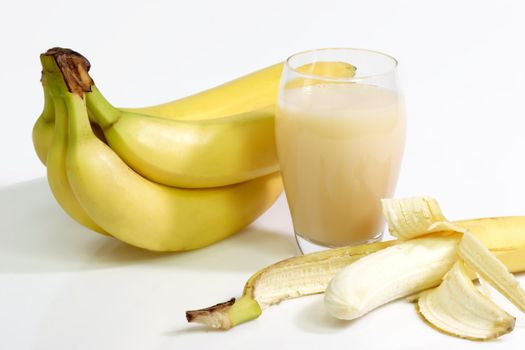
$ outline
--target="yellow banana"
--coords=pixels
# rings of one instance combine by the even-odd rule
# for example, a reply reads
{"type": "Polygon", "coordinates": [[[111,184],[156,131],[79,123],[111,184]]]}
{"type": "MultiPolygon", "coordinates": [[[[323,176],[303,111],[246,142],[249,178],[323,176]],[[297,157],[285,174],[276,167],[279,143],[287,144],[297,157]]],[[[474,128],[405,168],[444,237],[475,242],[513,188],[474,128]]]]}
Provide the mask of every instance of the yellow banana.
{"type": "MultiPolygon", "coordinates": [[[[160,116],[168,118],[185,119],[213,119],[257,110],[276,103],[283,63],[278,63],[208,90],[183,98],[159,105],[140,108],[125,108],[125,110],[141,114],[160,116]]],[[[324,62],[320,61],[303,65],[295,69],[300,73],[334,78],[353,77],[357,68],[345,62],[324,62]]],[[[301,79],[299,83],[295,81],[296,87],[321,83],[323,81],[309,78],[301,79]]]]}
{"type": "Polygon", "coordinates": [[[192,119],[190,120],[217,118],[257,110],[276,103],[279,83],[283,64],[278,63],[208,90],[186,97],[158,105],[139,108],[124,108],[124,110],[140,114],[159,116],[167,118],[186,119],[192,119]]]}
{"type": "Polygon", "coordinates": [[[102,234],[107,234],[104,230],[93,221],[86,213],[74,195],[68,180],[66,172],[67,136],[67,130],[68,124],[66,107],[62,98],[58,95],[54,100],[53,106],[55,114],[55,129],[51,145],[47,154],[47,175],[48,183],[53,194],[58,203],[69,216],[84,226],[102,234]]]}
{"type": "Polygon", "coordinates": [[[218,119],[182,121],[155,117],[122,111],[111,106],[93,86],[93,92],[87,94],[87,104],[95,121],[102,127],[108,144],[126,163],[138,173],[151,180],[164,185],[188,188],[199,188],[223,186],[251,180],[279,170],[274,137],[274,112],[272,107],[218,119]]]}
{"type": "Polygon", "coordinates": [[[42,82],[44,94],[44,109],[34,125],[32,132],[32,138],[35,151],[38,157],[43,164],[46,165],[47,154],[53,138],[54,128],[54,104],[45,83],[45,77],[42,75],[42,82]]]}
{"type": "Polygon", "coordinates": [[[150,181],[133,172],[107,145],[97,139],[90,128],[86,104],[82,96],[89,89],[92,82],[88,76],[82,75],[77,63],[82,61],[82,57],[72,57],[57,49],[42,55],[41,58],[46,74],[58,77],[49,88],[57,90],[56,96],[62,94],[67,109],[69,126],[67,157],[66,161],[67,175],[75,195],[90,217],[105,230],[115,237],[132,245],[156,251],[176,251],[194,249],[205,246],[231,235],[250,223],[271,206],[282,191],[282,183],[279,173],[275,173],[239,184],[217,188],[203,189],[183,189],[164,186],[150,181]],[[75,66],[73,72],[67,69],[75,66]]]}

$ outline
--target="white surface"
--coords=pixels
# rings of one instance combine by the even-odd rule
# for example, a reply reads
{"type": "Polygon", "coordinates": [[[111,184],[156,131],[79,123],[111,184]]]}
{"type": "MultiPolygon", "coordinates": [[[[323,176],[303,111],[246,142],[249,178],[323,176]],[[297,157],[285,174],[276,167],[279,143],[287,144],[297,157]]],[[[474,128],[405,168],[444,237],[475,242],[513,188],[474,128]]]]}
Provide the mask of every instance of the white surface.
{"type": "Polygon", "coordinates": [[[189,253],[160,255],[144,252],[89,232],[68,219],[55,203],[43,178],[45,170],[35,157],[31,142],[31,128],[42,107],[38,54],[55,45],[77,49],[91,60],[93,77],[106,96],[117,105],[136,106],[157,103],[195,92],[284,59],[287,55],[303,49],[340,46],[364,47],[389,52],[400,60],[402,81],[408,108],[409,125],[407,147],[397,195],[429,194],[436,196],[451,219],[482,216],[524,214],[525,178],[524,96],[525,52],[523,41],[525,8],[521,1],[278,1],[203,1],[179,2],[95,1],[85,2],[37,0],[5,3],[0,9],[0,32],[2,36],[0,100],[3,110],[3,125],[0,132],[0,242],[0,349],[78,349],[269,348],[300,347],[304,349],[343,346],[358,348],[418,349],[469,348],[518,348],[525,340],[522,319],[513,333],[488,344],[473,343],[444,336],[421,322],[407,302],[395,302],[351,323],[334,322],[323,311],[320,297],[303,298],[268,309],[258,320],[223,333],[185,325],[184,310],[207,306],[239,295],[246,278],[261,267],[296,253],[287,209],[282,199],[259,221],[239,235],[208,248],[189,253]]]}

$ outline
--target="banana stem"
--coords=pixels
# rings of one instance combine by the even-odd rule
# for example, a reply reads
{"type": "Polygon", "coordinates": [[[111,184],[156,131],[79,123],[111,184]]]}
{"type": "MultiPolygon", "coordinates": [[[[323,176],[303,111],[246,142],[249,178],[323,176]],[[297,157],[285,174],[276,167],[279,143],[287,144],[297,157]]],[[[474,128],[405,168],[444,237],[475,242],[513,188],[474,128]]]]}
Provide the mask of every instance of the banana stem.
{"type": "Polygon", "coordinates": [[[108,102],[95,85],[93,85],[91,92],[87,94],[86,101],[89,110],[90,110],[92,117],[97,124],[104,129],[108,128],[113,124],[120,118],[121,112],[116,108],[108,102]]]}
{"type": "Polygon", "coordinates": [[[95,137],[94,133],[93,133],[89,119],[85,101],[77,95],[72,95],[72,94],[64,98],[69,118],[69,136],[72,143],[76,142],[75,140],[86,138],[95,137]]]}
{"type": "Polygon", "coordinates": [[[188,322],[193,322],[205,324],[214,328],[229,329],[241,323],[255,319],[262,313],[262,310],[258,303],[251,296],[245,295],[237,300],[233,298],[226,302],[217,304],[208,308],[196,310],[186,311],[186,318],[188,322]]]}
{"type": "Polygon", "coordinates": [[[94,83],[88,73],[90,66],[89,60],[73,50],[61,48],[52,48],[45,53],[40,55],[44,75],[47,76],[49,82],[54,85],[58,92],[64,94],[68,92],[75,94],[81,97],[87,92],[91,92],[91,87],[94,83]]]}
{"type": "Polygon", "coordinates": [[[120,111],[109,103],[99,92],[89,74],[90,64],[88,60],[78,53],[69,49],[57,48],[52,48],[40,56],[43,68],[43,75],[45,80],[49,80],[54,90],[54,95],[67,95],[67,92],[77,95],[82,98],[88,93],[87,104],[95,120],[102,128],[106,128],[110,126],[120,118],[120,111]]]}
{"type": "MultiPolygon", "coordinates": [[[[94,137],[89,120],[85,97],[86,93],[90,92],[94,88],[94,84],[88,72],[90,67],[89,61],[81,55],[74,51],[68,49],[58,48],[52,48],[40,56],[43,69],[42,76],[42,80],[46,93],[46,86],[49,86],[50,99],[61,100],[65,103],[69,117],[69,135],[72,140],[87,137],[94,137]]],[[[95,100],[102,102],[95,105],[99,108],[92,112],[100,116],[102,110],[102,115],[110,117],[118,116],[117,110],[110,105],[97,91],[99,98],[95,100]],[[106,110],[115,111],[112,113],[106,113],[106,110]]]]}

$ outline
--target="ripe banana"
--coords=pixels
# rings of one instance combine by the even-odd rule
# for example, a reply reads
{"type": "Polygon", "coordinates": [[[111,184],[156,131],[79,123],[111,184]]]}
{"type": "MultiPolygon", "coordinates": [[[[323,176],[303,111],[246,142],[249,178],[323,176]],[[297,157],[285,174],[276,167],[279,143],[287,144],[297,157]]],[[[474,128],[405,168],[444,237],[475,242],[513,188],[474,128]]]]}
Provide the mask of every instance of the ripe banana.
{"type": "Polygon", "coordinates": [[[253,111],[276,103],[278,89],[283,63],[278,63],[208,90],[180,99],[158,105],[139,108],[124,108],[123,110],[134,113],[150,115],[179,120],[190,120],[211,119],[253,111]]]}
{"type": "MultiPolygon", "coordinates": [[[[124,108],[123,110],[141,114],[186,120],[212,119],[254,111],[276,103],[283,63],[278,63],[208,90],[180,99],[159,105],[140,108],[124,108]]],[[[345,62],[324,62],[320,61],[299,66],[296,71],[305,74],[336,78],[344,77],[349,78],[354,76],[357,68],[345,62]]],[[[305,79],[299,78],[293,84],[297,86],[312,85],[323,81],[310,78],[305,79]]]]}
{"type": "MultiPolygon", "coordinates": [[[[380,271],[388,270],[391,260],[386,259],[381,262],[373,258],[373,254],[384,254],[383,249],[392,252],[396,249],[407,253],[420,255],[421,251],[428,250],[431,255],[441,253],[446,259],[445,263],[449,264],[448,258],[458,251],[457,245],[462,234],[450,232],[437,232],[428,237],[410,241],[396,240],[353,247],[346,247],[292,258],[272,265],[253,275],[246,284],[242,298],[204,309],[188,311],[186,315],[188,321],[201,323],[214,327],[227,329],[238,324],[258,317],[262,309],[272,304],[290,298],[324,292],[328,282],[342,266],[348,264],[347,269],[352,268],[354,262],[363,257],[374,260],[384,268],[373,268],[380,271]],[[413,247],[413,241],[424,241],[427,248],[415,249],[407,249],[402,246],[413,247]],[[438,252],[433,252],[430,247],[435,243],[438,252]],[[242,306],[251,305],[251,307],[237,307],[237,302],[242,306]],[[339,264],[332,265],[335,259],[339,264]],[[260,308],[254,307],[255,302],[260,308]]],[[[451,223],[453,227],[465,227],[497,256],[511,272],[525,271],[525,243],[523,232],[525,228],[525,217],[502,217],[498,218],[464,220],[451,223]]],[[[423,273],[419,277],[429,285],[438,285],[445,271],[435,259],[441,275],[429,269],[419,268],[423,273]],[[430,280],[429,276],[434,277],[434,281],[430,280]]],[[[416,279],[411,288],[402,287],[404,294],[397,288],[397,297],[410,295],[419,292],[422,287],[416,279]]],[[[390,259],[396,258],[411,261],[412,257],[401,254],[391,254],[390,259]]],[[[359,283],[366,289],[365,283],[354,280],[353,283],[359,283]]],[[[386,219],[393,216],[385,213],[386,219]]],[[[404,275],[404,271],[399,271],[400,276],[404,275]]],[[[409,265],[407,261],[399,263],[409,265]]],[[[391,299],[390,294],[384,299],[391,299]]],[[[405,276],[408,281],[411,276],[405,276]]]]}
{"type": "Polygon", "coordinates": [[[458,261],[445,276],[443,281],[438,287],[421,293],[418,299],[418,311],[428,322],[439,330],[448,334],[472,340],[489,340],[510,332],[514,329],[515,318],[510,315],[490,300],[475,287],[467,273],[462,261],[458,261]]]}
{"type": "Polygon", "coordinates": [[[32,138],[35,151],[38,157],[43,164],[46,165],[47,155],[50,146],[53,138],[54,128],[54,104],[45,83],[45,77],[42,75],[42,82],[44,94],[44,109],[34,125],[32,132],[32,138]]]}
{"type": "Polygon", "coordinates": [[[224,238],[236,232],[253,221],[271,205],[282,191],[282,183],[279,173],[275,173],[243,183],[219,188],[201,189],[183,189],[164,186],[150,181],[133,172],[108,146],[95,137],[90,127],[84,93],[89,90],[92,82],[89,76],[82,74],[83,57],[72,56],[59,49],[49,51],[40,57],[46,74],[57,79],[50,79],[50,88],[55,96],[60,96],[66,105],[69,127],[66,166],[68,179],[76,197],[89,216],[106,231],[120,240],[139,247],[160,251],[177,251],[199,248],[224,238]]]}
{"type": "Polygon", "coordinates": [[[47,175],[48,183],[53,194],[58,203],[69,216],[84,226],[102,234],[107,234],[104,230],[91,219],[84,210],[74,195],[68,180],[66,172],[66,160],[68,137],[68,117],[66,107],[63,96],[53,96],[52,100],[55,118],[53,137],[49,151],[47,154],[47,175]]]}
{"type": "Polygon", "coordinates": [[[262,109],[217,119],[181,121],[122,111],[110,105],[93,85],[92,92],[87,94],[87,104],[93,118],[102,128],[108,144],[126,163],[138,173],[151,180],[164,185],[188,188],[199,188],[225,186],[250,180],[279,171],[274,138],[274,110],[273,106],[262,109]]]}

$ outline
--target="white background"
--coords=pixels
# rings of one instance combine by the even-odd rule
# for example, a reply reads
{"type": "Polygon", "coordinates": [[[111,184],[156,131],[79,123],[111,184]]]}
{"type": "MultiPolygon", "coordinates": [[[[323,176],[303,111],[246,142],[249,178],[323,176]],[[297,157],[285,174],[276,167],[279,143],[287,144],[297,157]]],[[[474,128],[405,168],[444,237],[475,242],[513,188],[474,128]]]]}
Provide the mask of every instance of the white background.
{"type": "Polygon", "coordinates": [[[30,129],[43,107],[38,54],[53,46],[70,47],[85,55],[92,63],[92,76],[108,99],[118,106],[140,106],[159,103],[196,92],[280,61],[296,51],[324,47],[362,47],[388,52],[400,60],[400,73],[408,111],[408,131],[407,146],[397,194],[401,196],[427,194],[437,197],[449,218],[524,214],[525,180],[525,44],[525,7],[521,1],[147,1],[20,1],[0,4],[0,100],[2,111],[0,138],[0,348],[5,349],[171,349],[184,346],[191,348],[263,348],[347,346],[394,349],[495,346],[516,347],[525,340],[523,325],[496,343],[480,344],[450,338],[433,331],[416,317],[412,306],[402,302],[394,303],[350,324],[334,322],[325,315],[319,298],[304,298],[269,309],[260,319],[227,332],[209,332],[184,325],[183,310],[202,307],[239,295],[246,278],[261,267],[296,253],[287,208],[283,199],[246,232],[213,246],[193,253],[164,255],[149,254],[92,234],[66,218],[52,198],[44,178],[45,170],[33,152],[30,129]]]}

